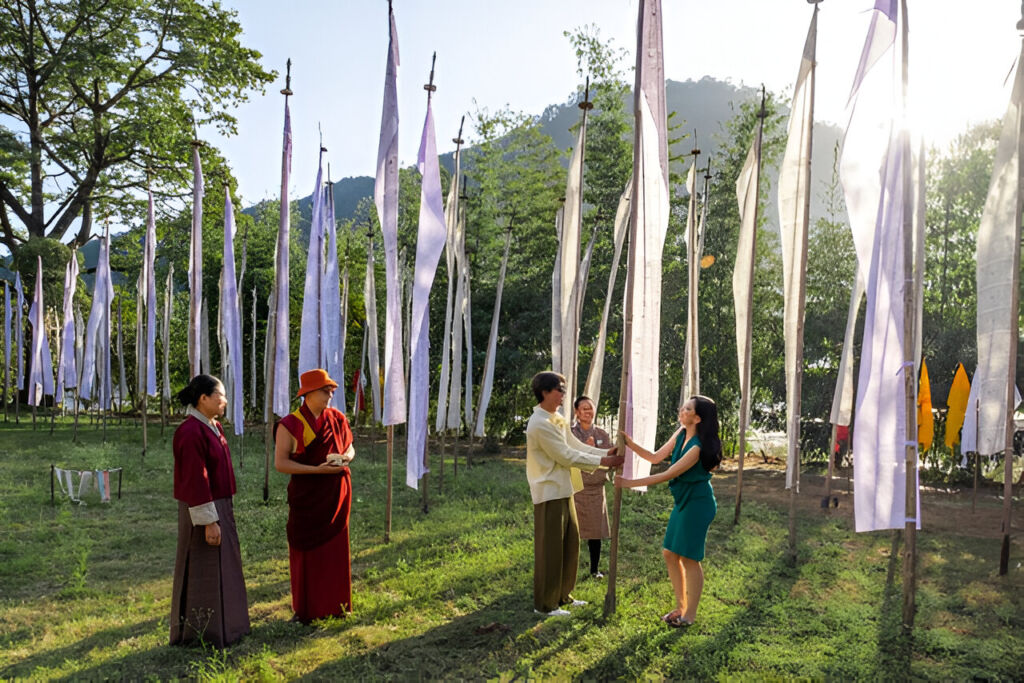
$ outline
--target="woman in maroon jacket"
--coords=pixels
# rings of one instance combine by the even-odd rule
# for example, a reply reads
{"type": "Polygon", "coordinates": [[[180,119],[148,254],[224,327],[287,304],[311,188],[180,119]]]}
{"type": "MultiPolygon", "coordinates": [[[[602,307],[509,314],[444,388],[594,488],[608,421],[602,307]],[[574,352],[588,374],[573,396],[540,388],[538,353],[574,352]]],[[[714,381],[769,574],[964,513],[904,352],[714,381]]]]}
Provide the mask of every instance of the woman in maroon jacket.
{"type": "Polygon", "coordinates": [[[207,375],[198,375],[176,396],[186,408],[187,417],[175,432],[173,440],[174,472],[174,496],[178,501],[178,539],[171,607],[170,640],[171,645],[199,641],[221,648],[231,644],[250,632],[246,589],[241,566],[240,548],[233,513],[232,498],[236,490],[234,473],[227,442],[217,418],[223,414],[227,404],[224,387],[217,378],[207,375]]]}
{"type": "Polygon", "coordinates": [[[337,385],[322,368],[302,373],[298,395],[304,400],[297,410],[279,421],[275,437],[275,467],[279,472],[291,474],[288,490],[289,515],[287,525],[293,610],[295,619],[304,623],[329,616],[340,616],[351,610],[351,573],[348,523],[351,504],[351,478],[348,465],[354,456],[353,436],[344,413],[328,405],[337,385]]]}

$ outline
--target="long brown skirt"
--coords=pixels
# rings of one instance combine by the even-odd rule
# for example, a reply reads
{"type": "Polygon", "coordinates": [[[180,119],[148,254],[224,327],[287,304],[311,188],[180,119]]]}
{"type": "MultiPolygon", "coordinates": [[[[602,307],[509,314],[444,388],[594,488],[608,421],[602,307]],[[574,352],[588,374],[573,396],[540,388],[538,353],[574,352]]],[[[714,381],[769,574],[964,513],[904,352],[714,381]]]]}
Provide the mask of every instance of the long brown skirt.
{"type": "Polygon", "coordinates": [[[205,540],[205,527],[192,525],[187,505],[179,500],[178,519],[178,540],[172,596],[170,624],[170,645],[201,641],[221,649],[235,642],[250,632],[246,590],[241,564],[240,550],[231,498],[225,498],[214,501],[218,513],[222,539],[219,547],[209,546],[205,540]]]}

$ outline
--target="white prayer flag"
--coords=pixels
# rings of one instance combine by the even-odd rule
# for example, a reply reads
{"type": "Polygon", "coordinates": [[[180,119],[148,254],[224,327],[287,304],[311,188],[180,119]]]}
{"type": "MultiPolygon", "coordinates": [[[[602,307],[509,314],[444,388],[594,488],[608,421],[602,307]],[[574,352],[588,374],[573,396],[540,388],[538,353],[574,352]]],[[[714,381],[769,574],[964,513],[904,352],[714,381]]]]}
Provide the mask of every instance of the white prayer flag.
{"type": "Polygon", "coordinates": [[[429,298],[438,262],[446,240],[446,229],[432,109],[429,98],[418,158],[418,165],[422,178],[410,332],[410,374],[406,485],[417,489],[417,482],[428,470],[424,461],[428,420],[429,388],[429,298]]]}
{"type": "Polygon", "coordinates": [[[146,315],[145,358],[145,392],[149,395],[157,395],[156,379],[156,335],[157,331],[156,318],[157,301],[156,296],[155,271],[156,230],[153,198],[151,190],[147,188],[148,201],[147,208],[147,223],[144,247],[144,255],[142,267],[142,292],[146,315]]]}
{"type": "Polygon", "coordinates": [[[389,44],[374,197],[384,241],[387,303],[386,307],[383,424],[387,426],[403,423],[406,418],[406,405],[402,345],[402,320],[400,302],[400,275],[397,262],[398,251],[397,234],[399,180],[398,157],[398,143],[399,121],[397,95],[397,75],[399,64],[398,38],[393,11],[389,7],[389,44]]]}
{"type": "Polygon", "coordinates": [[[852,112],[844,141],[841,175],[858,259],[858,270],[865,281],[867,304],[857,393],[854,432],[855,523],[857,532],[905,527],[907,420],[916,418],[906,413],[904,372],[914,372],[913,363],[904,361],[904,212],[911,209],[910,198],[904,196],[905,165],[911,163],[904,133],[894,125],[898,102],[896,98],[900,61],[894,48],[897,19],[896,0],[877,0],[853,90],[852,112]]]}
{"type": "Polygon", "coordinates": [[[1007,406],[1009,383],[1011,379],[1010,355],[1012,346],[1017,343],[1018,327],[1018,310],[1012,306],[1016,298],[1010,296],[1014,282],[1014,266],[1019,263],[1021,204],[1021,147],[1024,123],[1024,48],[1018,60],[1012,96],[1003,120],[1003,127],[996,153],[988,192],[977,235],[977,342],[978,364],[972,383],[972,392],[978,386],[977,453],[984,455],[1000,454],[1007,448],[1007,417],[1013,413],[1014,406],[1007,406]]]}
{"type": "Polygon", "coordinates": [[[77,256],[77,249],[72,254],[66,267],[64,282],[64,294],[62,310],[63,320],[60,351],[58,366],[56,400],[63,403],[65,389],[72,389],[77,387],[78,366],[75,352],[76,342],[76,326],[74,308],[74,300],[79,272],[77,256]]]}
{"type": "Polygon", "coordinates": [[[321,149],[314,190],[312,194],[311,221],[305,275],[303,300],[299,333],[300,341],[299,346],[298,371],[300,378],[302,373],[322,367],[321,354],[322,337],[325,332],[321,327],[321,319],[323,283],[323,205],[324,195],[322,187],[322,151],[321,149]]]}
{"type": "Polygon", "coordinates": [[[229,187],[225,186],[223,269],[224,288],[222,302],[221,318],[224,337],[227,343],[229,369],[231,380],[229,406],[235,435],[241,435],[244,431],[243,377],[241,316],[237,289],[233,241],[236,233],[233,205],[229,187]]]}
{"type": "Polygon", "coordinates": [[[561,373],[566,379],[562,406],[565,416],[572,416],[572,406],[576,393],[579,332],[579,287],[582,216],[583,161],[585,145],[586,123],[585,115],[581,122],[575,146],[569,163],[562,216],[559,246],[560,288],[559,302],[560,320],[560,347],[561,373]]]}
{"type": "Polygon", "coordinates": [[[273,351],[272,364],[272,379],[268,379],[268,386],[272,386],[271,404],[273,413],[283,417],[291,412],[289,337],[290,333],[289,258],[290,236],[290,207],[288,199],[288,189],[292,157],[292,135],[289,104],[286,96],[282,152],[282,165],[278,232],[275,250],[275,283],[272,295],[274,299],[272,315],[274,327],[271,347],[273,351]]]}
{"type": "Polygon", "coordinates": [[[491,398],[496,355],[497,339],[503,288],[507,267],[511,238],[511,230],[507,230],[505,244],[496,290],[495,300],[482,380],[479,406],[477,411],[475,428],[473,434],[477,437],[485,436],[484,425],[486,412],[491,398]]]}
{"type": "Polygon", "coordinates": [[[29,320],[32,327],[32,335],[30,353],[30,374],[27,388],[29,405],[39,406],[44,395],[53,395],[54,391],[52,363],[46,333],[44,317],[43,284],[43,274],[41,256],[37,256],[37,274],[34,290],[34,298],[29,313],[29,320]]]}
{"type": "Polygon", "coordinates": [[[348,291],[348,272],[346,263],[344,277],[344,303],[339,292],[339,281],[337,247],[337,236],[333,190],[333,184],[329,182],[324,189],[325,197],[323,204],[324,222],[327,232],[327,254],[323,282],[323,291],[321,296],[325,342],[322,346],[322,353],[324,358],[323,367],[339,385],[339,390],[332,395],[330,406],[346,412],[344,362],[348,291]]]}
{"type": "Polygon", "coordinates": [[[736,259],[732,280],[736,322],[736,339],[741,405],[739,417],[739,430],[741,435],[745,435],[749,420],[749,408],[751,385],[751,352],[753,279],[755,265],[761,143],[761,127],[760,123],[736,184],[736,195],[739,209],[740,221],[736,259]]]}
{"type": "Polygon", "coordinates": [[[783,269],[785,368],[787,403],[787,433],[788,437],[786,487],[793,487],[799,459],[801,392],[803,356],[803,324],[805,312],[806,271],[809,218],[811,152],[812,148],[817,15],[819,8],[815,4],[803,52],[793,97],[786,146],[781,165],[778,186],[778,198],[783,269]]]}
{"type": "Polygon", "coordinates": [[[201,163],[197,144],[193,146],[193,194],[192,217],[188,273],[190,294],[188,340],[190,368],[190,378],[202,372],[209,372],[210,368],[201,367],[202,331],[201,310],[203,297],[202,282],[203,251],[202,246],[202,223],[204,187],[201,163]]]}
{"type": "MultiPolygon", "coordinates": [[[[634,164],[638,193],[634,199],[635,223],[633,227],[628,266],[633,273],[632,310],[625,313],[632,317],[631,344],[628,353],[629,380],[626,424],[634,441],[641,443],[653,443],[656,435],[659,399],[662,255],[669,217],[669,201],[665,86],[663,61],[661,0],[648,0],[641,3],[638,24],[638,65],[635,90],[639,146],[634,152],[634,164]]],[[[629,478],[645,477],[650,471],[650,463],[630,452],[625,462],[624,475],[629,478]]]]}
{"type": "Polygon", "coordinates": [[[442,339],[442,361],[438,391],[437,410],[435,429],[439,433],[447,428],[448,404],[448,394],[450,390],[453,323],[454,291],[458,275],[455,270],[455,234],[457,221],[458,185],[460,166],[460,151],[457,147],[454,160],[455,171],[451,177],[448,196],[444,209],[446,232],[446,242],[445,249],[448,280],[444,331],[442,339]]]}
{"type": "Polygon", "coordinates": [[[610,270],[605,302],[597,339],[583,394],[590,397],[594,403],[595,407],[599,405],[603,373],[603,369],[607,336],[607,324],[610,311],[617,272],[628,227],[630,214],[629,205],[632,188],[631,178],[620,198],[615,216],[613,229],[614,251],[610,270]]]}

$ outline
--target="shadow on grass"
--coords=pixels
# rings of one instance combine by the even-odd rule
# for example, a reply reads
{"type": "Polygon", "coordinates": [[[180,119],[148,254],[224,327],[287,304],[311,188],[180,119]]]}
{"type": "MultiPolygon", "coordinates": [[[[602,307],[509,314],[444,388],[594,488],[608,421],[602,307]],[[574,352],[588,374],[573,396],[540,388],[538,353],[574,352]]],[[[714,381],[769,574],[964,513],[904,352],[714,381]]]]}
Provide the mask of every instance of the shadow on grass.
{"type": "MultiPolygon", "coordinates": [[[[40,676],[34,673],[37,668],[56,669],[66,665],[67,661],[86,658],[92,650],[106,648],[111,644],[146,635],[158,627],[162,620],[154,618],[136,623],[100,630],[72,644],[36,653],[5,668],[0,671],[0,678],[36,678],[40,676]]],[[[97,670],[93,677],[98,678],[110,678],[110,673],[103,666],[101,670],[97,670]]],[[[79,677],[81,673],[75,672],[74,677],[79,677]]]]}
{"type": "MultiPolygon", "coordinates": [[[[545,618],[532,612],[528,595],[517,592],[500,595],[470,614],[458,617],[413,636],[391,641],[379,647],[326,662],[306,675],[314,679],[345,680],[375,678],[417,679],[492,678],[513,669],[515,676],[530,677],[533,668],[541,666],[582,639],[590,629],[598,627],[599,607],[591,606],[568,618],[545,618]]],[[[352,626],[358,625],[360,620],[352,620],[352,626]]]]}

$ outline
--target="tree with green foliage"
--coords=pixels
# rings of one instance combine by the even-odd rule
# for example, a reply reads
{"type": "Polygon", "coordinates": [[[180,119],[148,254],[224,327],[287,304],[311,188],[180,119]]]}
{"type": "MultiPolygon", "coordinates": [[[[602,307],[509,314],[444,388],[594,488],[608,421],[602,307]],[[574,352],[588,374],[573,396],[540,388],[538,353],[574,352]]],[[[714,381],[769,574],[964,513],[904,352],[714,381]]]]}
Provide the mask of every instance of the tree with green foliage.
{"type": "Polygon", "coordinates": [[[19,0],[0,4],[0,112],[14,127],[0,126],[0,241],[14,252],[31,237],[63,238],[76,221],[80,221],[72,243],[82,244],[91,236],[93,216],[135,216],[137,195],[147,184],[147,174],[161,197],[175,197],[188,183],[189,146],[195,125],[212,125],[225,135],[235,132],[236,120],[229,112],[254,89],[260,89],[275,76],[258,64],[259,53],[240,44],[241,27],[235,13],[210,0],[19,0]]]}

